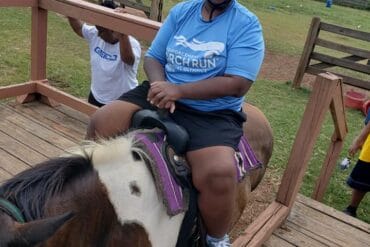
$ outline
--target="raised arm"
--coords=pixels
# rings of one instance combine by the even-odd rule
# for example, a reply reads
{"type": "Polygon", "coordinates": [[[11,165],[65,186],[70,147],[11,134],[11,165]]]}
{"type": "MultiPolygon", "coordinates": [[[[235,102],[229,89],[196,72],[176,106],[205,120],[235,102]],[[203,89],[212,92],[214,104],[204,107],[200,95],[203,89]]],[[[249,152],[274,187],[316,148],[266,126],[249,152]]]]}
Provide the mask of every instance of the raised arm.
{"type": "Polygon", "coordinates": [[[70,25],[75,33],[79,36],[83,38],[82,31],[82,27],[83,23],[79,20],[75,19],[71,17],[68,17],[68,20],[70,25]]]}
{"type": "Polygon", "coordinates": [[[120,34],[119,38],[120,46],[120,51],[121,59],[124,63],[129,65],[133,65],[135,61],[135,57],[132,49],[130,41],[128,36],[124,34],[120,34]]]}
{"type": "MultiPolygon", "coordinates": [[[[125,64],[132,65],[135,63],[135,57],[131,44],[129,40],[129,36],[125,34],[119,34],[120,50],[121,59],[125,64]]],[[[131,12],[124,8],[119,7],[115,9],[114,8],[114,12],[123,14],[128,13],[132,14],[131,12]]]]}

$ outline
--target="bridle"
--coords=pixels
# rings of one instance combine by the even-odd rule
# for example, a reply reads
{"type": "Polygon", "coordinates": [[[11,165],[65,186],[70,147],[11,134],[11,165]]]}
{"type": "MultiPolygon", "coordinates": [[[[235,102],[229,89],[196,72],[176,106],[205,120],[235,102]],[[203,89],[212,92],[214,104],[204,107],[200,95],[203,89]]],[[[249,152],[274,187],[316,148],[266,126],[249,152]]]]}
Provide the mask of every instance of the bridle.
{"type": "Polygon", "coordinates": [[[20,209],[12,203],[9,201],[3,198],[0,198],[0,209],[10,216],[15,220],[20,223],[24,223],[26,222],[20,209]]]}

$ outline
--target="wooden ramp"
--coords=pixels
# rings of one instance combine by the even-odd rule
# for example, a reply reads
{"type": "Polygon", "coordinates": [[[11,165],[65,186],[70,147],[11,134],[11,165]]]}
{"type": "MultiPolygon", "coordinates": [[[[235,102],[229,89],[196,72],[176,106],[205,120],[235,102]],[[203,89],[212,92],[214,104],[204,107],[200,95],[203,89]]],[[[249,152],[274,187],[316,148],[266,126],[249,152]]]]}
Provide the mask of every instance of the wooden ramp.
{"type": "MultiPolygon", "coordinates": [[[[6,179],[46,159],[60,155],[66,150],[79,144],[84,138],[88,116],[63,105],[52,108],[37,101],[21,105],[12,101],[0,103],[0,154],[0,183],[6,179]]],[[[370,246],[370,225],[346,215],[309,198],[299,195],[288,218],[282,226],[273,232],[272,236],[263,245],[267,247],[304,246],[370,246]]]]}
{"type": "Polygon", "coordinates": [[[84,137],[88,120],[87,115],[83,114],[68,107],[61,105],[54,108],[35,101],[31,103],[21,105],[13,102],[0,102],[0,182],[36,164],[49,158],[58,156],[68,149],[79,144],[84,137]]]}
{"type": "Polygon", "coordinates": [[[321,246],[366,247],[370,246],[370,225],[357,219],[346,215],[341,212],[309,198],[298,195],[291,212],[284,224],[279,228],[275,230],[269,240],[267,240],[263,246],[270,247],[286,247],[299,246],[310,247],[321,246]]]}

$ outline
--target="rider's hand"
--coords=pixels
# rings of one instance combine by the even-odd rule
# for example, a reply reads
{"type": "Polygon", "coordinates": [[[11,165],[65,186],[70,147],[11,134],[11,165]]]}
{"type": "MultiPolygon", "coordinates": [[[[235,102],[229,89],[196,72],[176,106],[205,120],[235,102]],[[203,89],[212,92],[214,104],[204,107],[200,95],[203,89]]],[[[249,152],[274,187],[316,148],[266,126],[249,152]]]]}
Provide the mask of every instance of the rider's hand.
{"type": "Polygon", "coordinates": [[[170,83],[166,81],[156,81],[151,83],[151,85],[150,89],[148,93],[148,101],[159,108],[169,109],[171,113],[173,113],[175,109],[175,101],[181,98],[181,92],[178,85],[170,83]]]}

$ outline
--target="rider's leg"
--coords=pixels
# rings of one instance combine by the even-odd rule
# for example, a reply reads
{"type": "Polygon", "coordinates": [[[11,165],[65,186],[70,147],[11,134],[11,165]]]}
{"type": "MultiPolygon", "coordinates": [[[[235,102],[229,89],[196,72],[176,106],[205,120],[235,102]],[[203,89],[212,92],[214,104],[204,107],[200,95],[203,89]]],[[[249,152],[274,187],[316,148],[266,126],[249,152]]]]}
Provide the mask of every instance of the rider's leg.
{"type": "Polygon", "coordinates": [[[219,239],[224,237],[230,229],[233,211],[236,201],[236,170],[234,164],[234,149],[227,146],[213,146],[188,152],[187,154],[187,158],[192,168],[193,182],[199,193],[198,205],[206,227],[207,233],[211,237],[219,239]]]}
{"type": "Polygon", "coordinates": [[[137,105],[127,102],[118,100],[113,102],[98,109],[92,116],[88,125],[86,138],[89,139],[106,138],[115,136],[122,133],[128,129],[130,124],[132,115],[141,108],[137,105]]]}
{"type": "Polygon", "coordinates": [[[155,109],[147,100],[147,94],[150,87],[149,83],[145,80],[142,84],[131,90],[125,93],[117,100],[111,103],[100,108],[95,112],[91,118],[89,123],[86,137],[89,139],[106,138],[113,137],[126,131],[130,126],[132,115],[137,111],[141,109],[155,109]]]}
{"type": "MultiPolygon", "coordinates": [[[[205,112],[196,110],[177,103],[175,112],[171,115],[174,120],[188,131],[190,138],[188,142],[188,151],[186,155],[192,170],[193,182],[199,193],[198,205],[205,224],[208,235],[214,238],[225,240],[224,236],[230,229],[233,215],[236,203],[237,185],[234,155],[243,134],[243,124],[246,118],[243,112],[239,112],[227,110],[220,110],[212,112],[205,112]]],[[[226,246],[229,244],[225,243],[222,245],[226,246]]]]}

